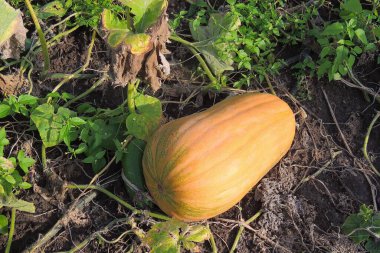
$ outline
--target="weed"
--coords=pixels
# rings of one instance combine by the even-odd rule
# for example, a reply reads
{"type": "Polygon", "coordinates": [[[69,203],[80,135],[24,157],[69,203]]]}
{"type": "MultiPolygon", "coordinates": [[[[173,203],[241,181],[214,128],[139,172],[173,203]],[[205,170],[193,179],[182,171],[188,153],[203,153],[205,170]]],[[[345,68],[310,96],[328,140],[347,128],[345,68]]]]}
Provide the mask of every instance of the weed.
{"type": "Polygon", "coordinates": [[[317,74],[319,79],[327,74],[329,80],[338,80],[349,72],[357,61],[357,57],[366,52],[373,52],[377,50],[376,44],[380,36],[379,17],[377,14],[377,6],[374,2],[374,8],[370,10],[364,9],[359,0],[347,0],[341,3],[340,7],[337,11],[340,17],[338,21],[327,23],[321,28],[315,28],[309,32],[315,38],[321,49],[319,54],[319,58],[316,63],[318,67],[317,74]]]}
{"type": "Polygon", "coordinates": [[[346,220],[342,226],[342,232],[347,235],[357,244],[363,244],[367,251],[371,253],[379,252],[380,248],[380,244],[378,241],[380,234],[380,213],[374,212],[375,211],[366,205],[362,205],[358,213],[348,216],[346,220]]]}

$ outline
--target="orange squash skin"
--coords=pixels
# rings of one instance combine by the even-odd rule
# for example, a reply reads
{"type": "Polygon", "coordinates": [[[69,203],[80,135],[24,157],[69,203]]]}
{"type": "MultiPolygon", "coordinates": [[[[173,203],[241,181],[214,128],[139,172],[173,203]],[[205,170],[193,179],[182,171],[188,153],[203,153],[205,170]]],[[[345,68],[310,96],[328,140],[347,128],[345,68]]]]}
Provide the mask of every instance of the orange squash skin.
{"type": "Polygon", "coordinates": [[[289,150],[293,141],[295,133],[295,119],[292,111],[286,103],[274,95],[250,93],[229,98],[202,112],[172,121],[160,127],[148,141],[143,158],[143,172],[148,189],[157,205],[167,214],[177,219],[187,221],[197,221],[213,217],[224,212],[240,201],[259,181],[289,150]]]}

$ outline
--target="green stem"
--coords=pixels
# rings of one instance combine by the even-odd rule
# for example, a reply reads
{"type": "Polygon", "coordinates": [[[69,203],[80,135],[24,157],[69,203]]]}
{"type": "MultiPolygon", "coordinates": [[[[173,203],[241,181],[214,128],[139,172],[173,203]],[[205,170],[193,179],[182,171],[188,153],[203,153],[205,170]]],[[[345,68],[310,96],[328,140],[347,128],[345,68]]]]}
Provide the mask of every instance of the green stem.
{"type": "Polygon", "coordinates": [[[88,89],[84,92],[80,94],[63,105],[63,107],[67,107],[71,105],[73,103],[85,97],[91,93],[92,92],[105,81],[108,79],[108,75],[106,74],[104,74],[102,78],[97,81],[88,89]]]}
{"type": "Polygon", "coordinates": [[[135,87],[139,85],[140,80],[135,81],[137,82],[130,82],[128,85],[127,99],[128,107],[130,113],[134,113],[136,112],[135,108],[134,97],[135,91],[135,87]]]}
{"type": "Polygon", "coordinates": [[[10,253],[11,246],[13,238],[15,228],[16,212],[16,208],[12,208],[11,213],[11,220],[9,233],[8,238],[6,249],[5,248],[5,253],[10,253]]]}
{"type": "Polygon", "coordinates": [[[41,45],[44,61],[43,75],[46,75],[48,71],[50,68],[50,59],[47,46],[46,39],[42,30],[35,12],[30,2],[30,0],[25,0],[25,2],[30,13],[32,19],[37,31],[41,45]]]}
{"type": "Polygon", "coordinates": [[[146,214],[150,216],[151,217],[163,220],[170,220],[170,218],[165,215],[144,211],[146,210],[140,210],[134,207],[119,197],[110,192],[104,188],[96,185],[67,185],[66,187],[70,189],[81,189],[83,190],[90,189],[99,191],[106,195],[112,199],[118,202],[125,207],[131,211],[137,214],[146,214]]]}
{"type": "MultiPolygon", "coordinates": [[[[48,74],[47,78],[52,79],[63,79],[68,77],[72,74],[58,73],[48,74]]],[[[89,79],[98,76],[97,74],[78,74],[74,76],[73,79],[89,79]]]]}
{"type": "Polygon", "coordinates": [[[66,36],[71,33],[78,29],[81,26],[77,25],[72,28],[63,32],[58,34],[52,38],[47,42],[47,44],[49,47],[53,45],[54,42],[65,36],[66,36]]]}
{"type": "Polygon", "coordinates": [[[42,144],[41,153],[41,159],[44,172],[47,168],[47,163],[46,152],[46,148],[44,144],[42,144]]]}
{"type": "Polygon", "coordinates": [[[21,60],[16,60],[9,63],[6,63],[6,65],[1,67],[0,66],[0,71],[2,71],[7,68],[11,67],[13,65],[17,64],[21,62],[21,60]]]}
{"type": "Polygon", "coordinates": [[[208,223],[207,224],[207,228],[209,229],[210,235],[210,242],[212,250],[212,253],[217,253],[218,251],[216,246],[215,239],[208,223]]]}
{"type": "MultiPolygon", "coordinates": [[[[230,250],[230,253],[233,253],[236,249],[241,236],[244,230],[244,226],[242,225],[240,225],[237,235],[232,246],[230,250]]],[[[251,223],[255,220],[262,214],[262,210],[259,211],[249,219],[244,223],[247,224],[251,223]]]]}
{"type": "MultiPolygon", "coordinates": [[[[86,60],[83,66],[75,72],[69,75],[63,80],[53,89],[52,93],[56,92],[66,83],[80,73],[86,70],[90,62],[92,52],[95,41],[96,33],[95,29],[92,34],[91,42],[90,43],[87,54],[86,60]]],[[[50,103],[52,99],[53,98],[49,97],[47,103],[50,103]]]]}
{"type": "Polygon", "coordinates": [[[377,113],[370,124],[367,131],[364,141],[363,147],[362,149],[364,156],[370,165],[370,166],[374,173],[378,176],[380,176],[380,173],[375,167],[371,161],[371,159],[370,159],[367,151],[367,147],[369,140],[370,135],[373,127],[375,123],[379,118],[380,116],[380,112],[377,112],[377,113]]]}
{"type": "Polygon", "coordinates": [[[217,84],[218,82],[217,78],[215,77],[207,64],[200,54],[200,52],[198,52],[192,43],[185,40],[177,35],[172,34],[170,37],[171,40],[178,42],[182,44],[189,49],[192,53],[198,60],[201,66],[210,80],[211,80],[212,84],[217,84]]]}

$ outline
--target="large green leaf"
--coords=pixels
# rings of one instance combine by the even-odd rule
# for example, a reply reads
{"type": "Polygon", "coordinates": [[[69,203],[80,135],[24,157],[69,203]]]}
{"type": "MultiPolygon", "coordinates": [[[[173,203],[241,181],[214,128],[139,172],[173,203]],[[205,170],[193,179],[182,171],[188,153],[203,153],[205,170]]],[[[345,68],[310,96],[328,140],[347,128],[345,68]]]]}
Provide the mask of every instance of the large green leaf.
{"type": "Polygon", "coordinates": [[[138,93],[135,99],[135,105],[138,112],[132,113],[128,116],[126,121],[128,132],[134,136],[139,139],[146,140],[156,129],[159,125],[161,120],[162,114],[162,108],[159,99],[146,95],[138,93]]]}
{"type": "Polygon", "coordinates": [[[125,155],[124,153],[122,159],[123,173],[123,179],[127,188],[128,193],[133,199],[137,192],[143,192],[146,188],[143,174],[142,159],[146,143],[145,141],[135,138],[127,145],[125,155]]]}
{"type": "Polygon", "coordinates": [[[62,17],[66,14],[67,10],[63,2],[59,0],[55,0],[44,5],[39,9],[38,8],[37,14],[40,19],[46,19],[52,17],[62,17]]]}
{"type": "Polygon", "coordinates": [[[146,236],[143,241],[151,247],[151,252],[164,253],[174,253],[181,252],[181,246],[190,251],[194,252],[196,245],[195,243],[200,243],[210,238],[210,231],[207,227],[200,225],[191,226],[184,222],[178,221],[173,219],[168,221],[155,224],[148,232],[146,236]]]}
{"type": "Polygon", "coordinates": [[[0,10],[1,8],[0,17],[0,45],[2,44],[11,37],[14,33],[17,25],[18,19],[20,12],[11,7],[5,0],[0,0],[0,10]]]}
{"type": "Polygon", "coordinates": [[[12,195],[8,197],[4,197],[0,198],[0,208],[4,206],[11,208],[16,208],[17,210],[26,212],[31,213],[35,213],[35,206],[33,203],[18,199],[13,195],[12,195]]]}
{"type": "Polygon", "coordinates": [[[207,26],[196,26],[192,23],[190,26],[190,29],[192,36],[197,42],[192,45],[201,53],[215,75],[219,76],[225,71],[234,69],[232,68],[233,61],[231,56],[229,60],[222,60],[220,56],[225,50],[227,46],[221,39],[229,33],[236,30],[240,27],[240,20],[237,16],[230,13],[228,14],[217,13],[211,15],[207,26]]]}
{"type": "Polygon", "coordinates": [[[2,215],[0,215],[0,234],[2,234],[3,235],[8,233],[8,220],[6,216],[2,215]]]}
{"type": "Polygon", "coordinates": [[[143,33],[154,24],[156,23],[163,13],[163,12],[167,6],[168,2],[167,0],[120,0],[121,3],[131,8],[131,12],[134,16],[134,23],[135,31],[139,33],[143,33]]]}
{"type": "Polygon", "coordinates": [[[370,235],[365,229],[370,223],[365,221],[362,217],[356,214],[354,214],[347,217],[347,218],[342,226],[342,232],[350,237],[355,243],[359,243],[365,240],[369,239],[370,235]]]}
{"type": "Polygon", "coordinates": [[[20,58],[20,52],[25,48],[26,30],[23,25],[22,15],[20,11],[13,8],[4,0],[0,0],[0,56],[5,59],[10,58],[20,58]]]}
{"type": "Polygon", "coordinates": [[[109,32],[108,39],[108,44],[112,47],[116,47],[122,43],[125,39],[127,35],[128,31],[129,33],[131,28],[129,23],[128,20],[122,20],[117,17],[111,10],[105,9],[102,14],[102,24],[103,28],[109,32]]]}
{"type": "Polygon", "coordinates": [[[47,104],[42,104],[35,109],[31,114],[31,120],[33,121],[37,128],[41,138],[45,146],[46,147],[50,147],[54,146],[58,144],[64,139],[60,136],[60,132],[65,125],[66,125],[66,121],[70,118],[71,112],[69,109],[61,107],[58,110],[55,114],[53,105],[47,104]]]}

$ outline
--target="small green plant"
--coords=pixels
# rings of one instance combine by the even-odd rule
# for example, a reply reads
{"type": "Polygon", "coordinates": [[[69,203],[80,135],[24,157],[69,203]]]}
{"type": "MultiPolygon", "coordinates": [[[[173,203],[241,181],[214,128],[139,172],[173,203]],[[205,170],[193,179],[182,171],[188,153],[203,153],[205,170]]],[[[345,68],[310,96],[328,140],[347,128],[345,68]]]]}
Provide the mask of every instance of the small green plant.
{"type": "Polygon", "coordinates": [[[316,63],[318,67],[317,74],[319,79],[327,74],[329,80],[338,80],[349,72],[356,62],[358,57],[363,53],[377,51],[376,45],[380,36],[379,17],[377,13],[377,7],[375,6],[370,10],[364,9],[359,0],[344,0],[340,6],[339,12],[340,20],[326,24],[322,29],[318,28],[313,29],[310,33],[315,38],[321,49],[318,59],[316,63]]]}
{"type": "Polygon", "coordinates": [[[17,198],[17,196],[21,190],[26,190],[32,187],[32,185],[26,181],[22,174],[26,175],[29,171],[29,168],[35,164],[35,160],[25,155],[24,151],[20,150],[17,154],[17,157],[4,157],[4,147],[10,143],[6,136],[5,128],[0,128],[0,210],[4,207],[11,208],[11,221],[9,227],[9,234],[8,231],[8,220],[6,216],[2,214],[0,216],[0,234],[8,234],[8,243],[5,252],[9,253],[12,241],[15,223],[16,210],[32,213],[36,212],[34,204],[17,198]]]}
{"type": "Polygon", "coordinates": [[[342,232],[347,235],[357,244],[363,244],[366,250],[371,253],[376,253],[380,251],[380,241],[379,243],[380,235],[380,213],[376,212],[368,206],[362,205],[358,213],[349,215],[342,226],[342,232]]]}
{"type": "MultiPolygon", "coordinates": [[[[211,8],[203,1],[198,1],[192,7],[197,6],[197,12],[189,12],[187,16],[194,15],[188,18],[191,32],[195,42],[190,45],[202,54],[212,71],[219,81],[216,88],[226,85],[226,82],[221,82],[220,74],[229,70],[238,70],[240,73],[238,80],[233,83],[234,87],[239,88],[250,85],[251,79],[257,79],[262,82],[269,75],[277,74],[283,65],[283,60],[276,56],[276,51],[279,46],[299,43],[306,37],[309,20],[317,14],[317,6],[313,5],[304,7],[302,12],[287,12],[285,8],[290,8],[291,5],[289,1],[265,1],[251,0],[242,2],[234,0],[227,0],[226,10],[221,12],[217,12],[211,8]]],[[[186,17],[185,12],[173,21],[174,28],[178,25],[181,17],[186,17]]]]}
{"type": "Polygon", "coordinates": [[[8,199],[12,199],[22,190],[29,189],[31,186],[31,184],[27,183],[24,179],[20,174],[20,170],[16,169],[19,167],[23,174],[27,174],[30,167],[34,165],[35,161],[31,158],[27,157],[22,150],[18,151],[17,157],[4,158],[4,147],[9,145],[9,141],[6,137],[6,133],[5,128],[1,128],[0,131],[0,197],[2,200],[2,206],[10,206],[4,203],[8,203],[8,199]]]}
{"type": "Polygon", "coordinates": [[[200,243],[206,240],[210,239],[211,232],[207,227],[200,225],[191,226],[186,223],[172,219],[168,221],[164,222],[157,223],[151,227],[151,228],[143,239],[143,240],[151,249],[151,253],[171,252],[176,253],[182,252],[181,249],[183,248],[192,252],[196,251],[197,247],[196,243],[200,243]]]}

